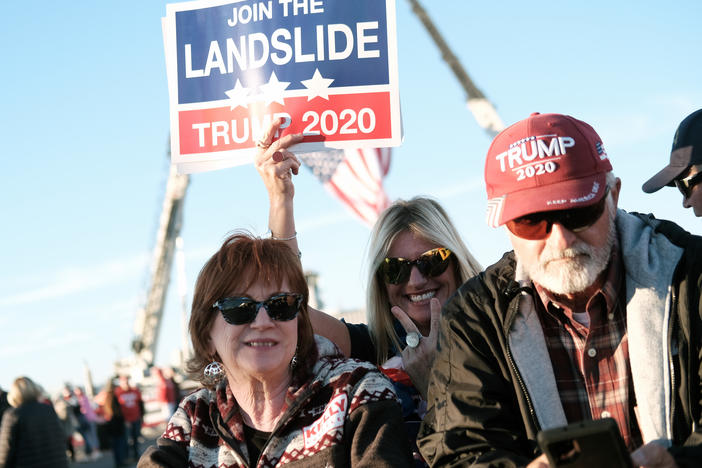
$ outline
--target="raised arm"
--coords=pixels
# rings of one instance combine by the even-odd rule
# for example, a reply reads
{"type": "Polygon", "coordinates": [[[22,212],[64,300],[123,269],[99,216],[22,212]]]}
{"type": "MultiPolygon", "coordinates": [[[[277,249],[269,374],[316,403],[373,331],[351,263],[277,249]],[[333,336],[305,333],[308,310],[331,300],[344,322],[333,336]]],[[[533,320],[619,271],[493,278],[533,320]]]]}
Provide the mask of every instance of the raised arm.
{"type": "MultiPolygon", "coordinates": [[[[292,176],[299,174],[300,160],[288,148],[302,140],[303,135],[299,134],[286,135],[274,141],[275,136],[285,119],[281,118],[272,123],[260,139],[257,145],[259,149],[255,159],[255,166],[261,177],[267,190],[269,199],[269,229],[273,238],[285,241],[294,252],[299,253],[294,216],[294,207],[293,200],[295,191],[292,176]]],[[[345,356],[350,356],[351,346],[349,332],[343,323],[330,315],[315,309],[309,308],[310,319],[315,333],[326,337],[336,344],[345,356]]]]}
{"type": "Polygon", "coordinates": [[[291,134],[274,141],[275,136],[284,120],[282,117],[272,123],[257,143],[259,150],[255,159],[255,166],[261,177],[268,192],[269,200],[269,229],[273,238],[284,240],[295,253],[299,252],[296,235],[293,206],[294,186],[292,179],[293,174],[297,175],[300,167],[300,161],[288,148],[302,140],[303,134],[291,134]]]}

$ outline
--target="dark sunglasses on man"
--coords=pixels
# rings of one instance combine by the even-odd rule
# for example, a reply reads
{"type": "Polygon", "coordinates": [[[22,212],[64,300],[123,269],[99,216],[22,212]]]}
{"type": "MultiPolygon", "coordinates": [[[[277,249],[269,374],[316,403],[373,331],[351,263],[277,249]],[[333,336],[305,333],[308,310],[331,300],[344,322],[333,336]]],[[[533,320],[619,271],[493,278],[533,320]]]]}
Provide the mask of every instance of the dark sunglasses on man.
{"type": "Polygon", "coordinates": [[[446,270],[450,263],[453,253],[447,248],[440,247],[425,252],[413,260],[396,257],[386,257],[381,264],[379,268],[379,273],[382,277],[385,283],[396,285],[406,283],[410,277],[412,267],[416,266],[420,273],[427,278],[439,276],[446,270]]]}
{"type": "Polygon", "coordinates": [[[540,240],[546,238],[551,231],[553,224],[557,223],[569,230],[576,233],[585,230],[594,224],[602,215],[606,205],[606,201],[609,191],[609,187],[607,187],[604,195],[601,200],[594,204],[580,208],[551,211],[539,212],[517,218],[506,223],[507,228],[515,235],[521,238],[529,240],[540,240]]]}
{"type": "Polygon", "coordinates": [[[214,303],[212,307],[219,310],[227,323],[234,325],[242,325],[252,323],[255,319],[261,306],[265,307],[269,317],[275,321],[288,321],[294,319],[299,313],[303,298],[302,294],[296,293],[283,293],[272,296],[264,301],[256,301],[247,297],[227,297],[220,299],[214,303]]]}
{"type": "Polygon", "coordinates": [[[676,179],[674,182],[676,186],[685,198],[689,198],[691,194],[693,187],[702,182],[702,172],[700,172],[686,178],[680,179],[676,179]]]}

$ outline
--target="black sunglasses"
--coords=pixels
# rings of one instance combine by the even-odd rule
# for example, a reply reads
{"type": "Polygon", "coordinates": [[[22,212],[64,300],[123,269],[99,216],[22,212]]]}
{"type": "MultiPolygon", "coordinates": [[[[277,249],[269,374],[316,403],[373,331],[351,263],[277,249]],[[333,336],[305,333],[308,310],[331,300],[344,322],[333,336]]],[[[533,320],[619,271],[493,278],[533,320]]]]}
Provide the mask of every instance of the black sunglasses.
{"type": "Polygon", "coordinates": [[[379,268],[379,272],[386,283],[391,284],[401,284],[407,282],[410,276],[412,267],[416,266],[421,274],[427,277],[434,277],[440,275],[446,270],[450,263],[450,259],[453,254],[449,249],[441,247],[430,250],[422,254],[413,260],[409,260],[402,258],[386,257],[381,264],[379,268]]]}
{"type": "Polygon", "coordinates": [[[289,321],[295,318],[300,310],[303,298],[303,295],[298,293],[282,293],[271,297],[263,301],[256,301],[247,297],[225,297],[215,302],[212,307],[219,310],[227,323],[234,325],[242,325],[251,323],[254,321],[261,306],[265,307],[268,314],[271,319],[277,321],[289,321]]]}
{"type": "Polygon", "coordinates": [[[688,178],[674,180],[676,186],[685,198],[689,198],[691,194],[693,187],[698,184],[702,181],[702,171],[688,178]]]}
{"type": "Polygon", "coordinates": [[[609,189],[607,186],[604,195],[601,200],[594,204],[580,208],[541,212],[535,213],[511,220],[506,223],[507,228],[515,235],[521,238],[529,240],[537,240],[544,239],[551,231],[553,224],[557,223],[561,225],[572,232],[581,232],[593,225],[603,214],[609,189]]]}

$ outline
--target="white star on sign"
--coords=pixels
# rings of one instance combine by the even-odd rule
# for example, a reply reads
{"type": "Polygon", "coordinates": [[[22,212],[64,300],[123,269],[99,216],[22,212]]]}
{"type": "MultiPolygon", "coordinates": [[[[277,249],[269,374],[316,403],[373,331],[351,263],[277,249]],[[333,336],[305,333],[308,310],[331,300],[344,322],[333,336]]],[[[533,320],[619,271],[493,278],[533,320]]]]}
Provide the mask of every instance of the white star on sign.
{"type": "Polygon", "coordinates": [[[312,78],[307,80],[302,80],[301,82],[307,89],[311,91],[308,97],[308,101],[309,101],[318,96],[326,100],[330,99],[329,98],[329,87],[334,80],[335,79],[329,79],[323,78],[321,74],[316,68],[312,78]]]}
{"type": "Polygon", "coordinates": [[[267,105],[273,102],[277,102],[284,106],[283,91],[289,86],[290,82],[283,82],[279,81],[277,77],[273,71],[268,83],[259,86],[262,92],[265,99],[267,105]]]}
{"type": "Polygon", "coordinates": [[[242,107],[247,108],[248,104],[248,100],[246,98],[249,93],[249,89],[242,86],[238,78],[234,88],[224,92],[230,100],[230,110],[233,110],[238,107],[242,107]]]}

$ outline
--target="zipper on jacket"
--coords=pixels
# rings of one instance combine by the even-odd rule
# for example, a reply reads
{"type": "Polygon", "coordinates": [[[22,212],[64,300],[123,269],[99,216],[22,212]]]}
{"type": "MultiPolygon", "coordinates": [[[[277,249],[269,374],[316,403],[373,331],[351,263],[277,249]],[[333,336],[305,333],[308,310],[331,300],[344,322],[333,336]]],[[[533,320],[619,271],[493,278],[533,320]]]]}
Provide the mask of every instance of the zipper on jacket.
{"type": "MultiPolygon", "coordinates": [[[[670,428],[671,444],[675,437],[674,433],[675,429],[674,422],[675,422],[676,400],[676,380],[675,365],[674,361],[675,357],[673,353],[673,340],[675,325],[675,316],[673,313],[673,307],[676,302],[675,292],[673,291],[672,296],[671,315],[668,330],[668,335],[667,339],[668,343],[669,368],[671,381],[670,388],[671,409],[668,423],[670,428]]],[[[680,348],[679,343],[677,343],[678,351],[678,361],[680,356],[680,348]]]]}
{"type": "Polygon", "coordinates": [[[516,376],[519,385],[526,400],[530,415],[535,428],[536,428],[537,432],[540,430],[540,425],[536,416],[534,408],[529,394],[518,370],[513,360],[512,353],[509,345],[507,342],[507,355],[509,362],[511,368],[516,376]]]}

